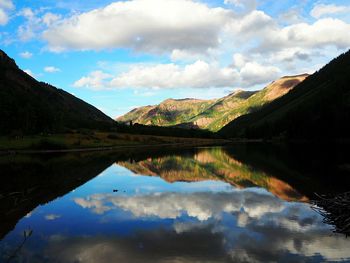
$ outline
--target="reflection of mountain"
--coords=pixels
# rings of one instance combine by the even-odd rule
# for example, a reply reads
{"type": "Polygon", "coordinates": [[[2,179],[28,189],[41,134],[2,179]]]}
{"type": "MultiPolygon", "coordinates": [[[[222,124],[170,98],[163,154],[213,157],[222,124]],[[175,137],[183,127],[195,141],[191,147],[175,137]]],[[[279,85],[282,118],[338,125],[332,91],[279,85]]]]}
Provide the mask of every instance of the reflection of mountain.
{"type": "Polygon", "coordinates": [[[221,180],[231,184],[239,188],[253,187],[255,186],[264,188],[280,198],[289,201],[305,201],[309,200],[287,183],[269,175],[261,171],[256,170],[251,167],[240,162],[229,156],[226,152],[219,148],[201,150],[193,155],[183,155],[179,156],[171,155],[155,158],[151,158],[137,162],[118,162],[118,165],[123,166],[137,174],[153,176],[159,176],[169,182],[173,182],[182,181],[191,182],[209,180],[221,180]]]}
{"type": "Polygon", "coordinates": [[[0,193],[0,212],[1,218],[0,235],[0,239],[15,226],[18,220],[30,212],[40,204],[44,204],[53,200],[60,196],[64,195],[99,174],[113,162],[105,158],[99,158],[95,156],[73,155],[67,155],[55,158],[32,158],[28,156],[5,156],[0,159],[1,180],[0,193]]]}
{"type": "Polygon", "coordinates": [[[74,154],[58,155],[43,155],[39,156],[35,155],[8,155],[0,156],[0,169],[1,173],[0,192],[0,239],[10,231],[16,225],[18,221],[29,213],[38,206],[50,202],[55,199],[68,193],[98,175],[117,160],[124,160],[130,158],[145,158],[151,154],[163,154],[156,149],[143,149],[137,149],[137,154],[134,149],[113,152],[78,153],[74,154]]]}

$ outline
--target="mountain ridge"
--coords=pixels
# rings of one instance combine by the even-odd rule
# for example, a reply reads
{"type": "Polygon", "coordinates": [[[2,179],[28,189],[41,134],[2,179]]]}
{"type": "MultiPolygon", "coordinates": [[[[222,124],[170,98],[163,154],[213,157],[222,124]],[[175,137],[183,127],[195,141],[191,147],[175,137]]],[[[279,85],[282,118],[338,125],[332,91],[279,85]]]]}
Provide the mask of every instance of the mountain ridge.
{"type": "Polygon", "coordinates": [[[0,134],[9,134],[14,132],[24,134],[28,133],[49,132],[60,132],[66,129],[83,128],[108,128],[113,126],[115,122],[109,117],[93,106],[65,91],[43,82],[40,82],[19,68],[14,59],[10,58],[4,51],[0,49],[0,111],[2,116],[0,123],[0,134]]]}
{"type": "Polygon", "coordinates": [[[284,96],[277,99],[259,110],[236,119],[221,129],[219,133],[227,137],[254,138],[281,138],[295,140],[301,140],[340,139],[349,138],[350,132],[348,125],[350,118],[350,91],[349,87],[350,77],[350,50],[336,58],[298,85],[290,92],[284,96]]]}
{"type": "Polygon", "coordinates": [[[300,74],[295,76],[285,76],[277,80],[272,82],[263,89],[258,91],[254,91],[236,90],[222,98],[207,100],[191,98],[179,99],[167,99],[156,105],[150,105],[136,108],[122,116],[115,119],[120,122],[131,122],[146,125],[169,126],[184,128],[206,129],[214,132],[219,130],[225,125],[234,119],[255,109],[283,95],[306,78],[309,74],[300,74]]]}

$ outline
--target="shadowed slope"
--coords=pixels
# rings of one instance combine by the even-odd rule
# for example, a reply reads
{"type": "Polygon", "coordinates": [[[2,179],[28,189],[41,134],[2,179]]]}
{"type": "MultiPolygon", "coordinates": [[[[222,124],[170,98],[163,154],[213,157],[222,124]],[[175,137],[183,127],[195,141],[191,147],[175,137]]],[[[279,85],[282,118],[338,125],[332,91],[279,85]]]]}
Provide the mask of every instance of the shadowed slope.
{"type": "Polygon", "coordinates": [[[0,127],[0,134],[7,134],[15,131],[23,133],[52,132],[62,131],[66,128],[103,128],[110,127],[114,124],[113,120],[94,107],[85,102],[62,90],[45,83],[39,82],[20,69],[19,69],[14,60],[8,57],[4,52],[0,50],[0,110],[1,114],[0,127]]]}
{"type": "Polygon", "coordinates": [[[231,122],[220,131],[220,134],[229,137],[263,138],[282,137],[301,140],[324,139],[349,138],[350,134],[349,122],[350,118],[350,51],[335,59],[323,68],[295,87],[291,92],[267,105],[260,110],[250,114],[241,117],[231,122]]]}

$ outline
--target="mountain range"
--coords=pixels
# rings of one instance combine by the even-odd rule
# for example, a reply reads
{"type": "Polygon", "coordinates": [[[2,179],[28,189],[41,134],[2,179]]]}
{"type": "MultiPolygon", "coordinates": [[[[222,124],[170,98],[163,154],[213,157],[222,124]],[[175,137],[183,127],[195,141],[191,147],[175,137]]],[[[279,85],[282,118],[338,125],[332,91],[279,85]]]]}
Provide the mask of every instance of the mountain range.
{"type": "Polygon", "coordinates": [[[91,105],[60,89],[58,89],[46,83],[40,82],[35,79],[20,69],[16,64],[14,60],[8,57],[6,53],[0,50],[0,110],[1,114],[0,129],[0,134],[23,133],[60,132],[70,128],[90,128],[94,129],[107,128],[114,125],[114,120],[107,116],[99,110],[91,105]]]}
{"type": "Polygon", "coordinates": [[[0,135],[15,133],[19,134],[55,133],[68,131],[72,129],[108,129],[115,128],[122,132],[143,134],[191,137],[215,136],[215,137],[260,139],[265,138],[274,138],[298,140],[346,139],[350,138],[350,85],[350,51],[341,55],[312,75],[287,76],[275,81],[260,91],[236,91],[222,98],[210,100],[184,99],[180,100],[168,99],[158,105],[138,108],[119,118],[117,122],[127,122],[140,123],[131,127],[119,124],[91,105],[62,90],[45,83],[38,81],[20,69],[13,60],[0,50],[0,109],[1,113],[0,130],[0,135]],[[218,132],[205,134],[205,130],[218,132]],[[180,128],[198,128],[196,129],[178,129],[180,128]]]}
{"type": "Polygon", "coordinates": [[[256,110],[268,103],[282,96],[287,93],[306,78],[309,74],[304,74],[296,76],[289,76],[283,77],[275,81],[260,91],[248,91],[238,90],[222,98],[209,100],[189,99],[168,99],[157,105],[136,108],[121,117],[116,119],[120,122],[132,122],[146,125],[165,126],[173,126],[183,128],[194,128],[205,129],[216,132],[233,120],[240,116],[256,110]]]}
{"type": "Polygon", "coordinates": [[[308,141],[313,140],[332,139],[342,140],[350,137],[350,60],[350,50],[333,60],[321,69],[306,79],[285,95],[267,104],[258,111],[253,112],[236,119],[220,130],[219,134],[231,138],[235,137],[254,138],[272,138],[277,137],[283,139],[300,140],[304,140],[308,141]]]}

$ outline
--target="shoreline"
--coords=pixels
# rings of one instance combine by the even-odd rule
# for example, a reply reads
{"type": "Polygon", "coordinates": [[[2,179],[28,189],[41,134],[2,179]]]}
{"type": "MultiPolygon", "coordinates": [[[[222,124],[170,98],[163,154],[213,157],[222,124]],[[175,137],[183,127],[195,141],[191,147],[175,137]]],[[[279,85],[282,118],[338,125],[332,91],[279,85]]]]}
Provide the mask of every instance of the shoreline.
{"type": "Polygon", "coordinates": [[[106,146],[102,147],[75,148],[71,149],[57,149],[53,150],[49,149],[44,150],[26,149],[10,150],[12,149],[6,150],[0,150],[0,155],[4,155],[27,154],[43,154],[68,153],[89,152],[110,151],[114,151],[126,149],[148,148],[171,147],[194,147],[199,146],[203,147],[208,146],[220,146],[232,143],[229,141],[222,141],[220,142],[216,141],[214,142],[206,142],[198,143],[200,142],[190,143],[185,142],[179,143],[174,143],[154,144],[150,144],[128,145],[106,146]]]}

